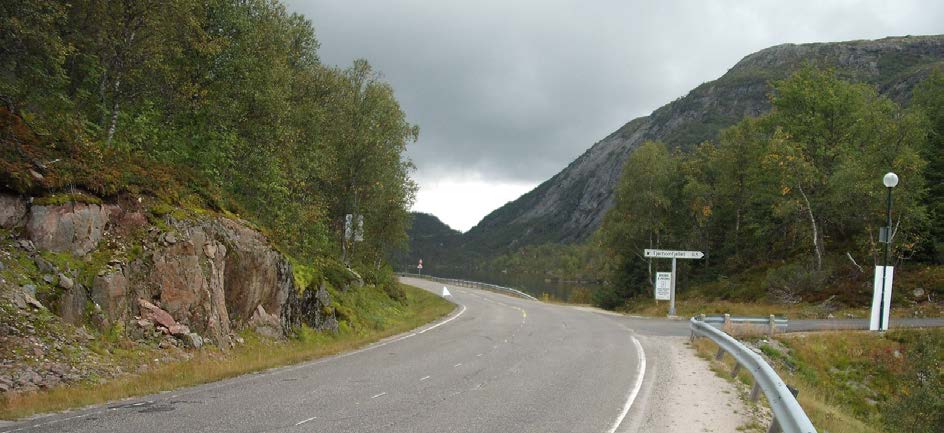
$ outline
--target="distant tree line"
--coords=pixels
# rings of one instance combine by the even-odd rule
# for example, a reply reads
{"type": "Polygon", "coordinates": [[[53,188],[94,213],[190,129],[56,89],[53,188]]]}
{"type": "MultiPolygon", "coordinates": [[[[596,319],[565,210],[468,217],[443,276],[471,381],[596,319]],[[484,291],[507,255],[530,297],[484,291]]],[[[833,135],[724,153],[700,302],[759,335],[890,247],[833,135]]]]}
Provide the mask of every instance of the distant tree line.
{"type": "Polygon", "coordinates": [[[301,15],[289,13],[277,0],[88,0],[60,1],[20,0],[1,3],[0,12],[0,103],[5,111],[22,119],[49,147],[66,149],[69,157],[82,161],[151,162],[189,173],[222,196],[220,207],[249,217],[266,228],[284,248],[300,257],[340,253],[346,214],[364,215],[365,242],[348,245],[355,261],[379,265],[390,249],[402,244],[416,187],[410,177],[411,163],[402,156],[406,145],[417,138],[419,128],[407,122],[390,86],[363,59],[344,69],[322,65],[316,52],[319,46],[311,23],[301,15]]]}
{"type": "Polygon", "coordinates": [[[595,302],[606,307],[617,307],[633,296],[648,294],[652,287],[653,263],[642,256],[644,248],[696,249],[706,252],[705,260],[692,265],[692,272],[705,278],[730,274],[754,267],[768,267],[768,294],[778,301],[793,302],[824,288],[839,267],[870,276],[872,266],[881,264],[883,246],[878,239],[879,226],[885,226],[886,194],[881,177],[892,170],[902,179],[893,192],[893,262],[944,263],[944,74],[936,72],[915,89],[910,108],[904,108],[879,94],[871,86],[843,81],[832,71],[805,67],[784,81],[773,82],[772,111],[758,118],[747,118],[689,152],[671,151],[660,142],[646,142],[633,152],[626,163],[616,192],[615,205],[607,214],[597,239],[608,257],[609,284],[595,294],[595,302]]]}

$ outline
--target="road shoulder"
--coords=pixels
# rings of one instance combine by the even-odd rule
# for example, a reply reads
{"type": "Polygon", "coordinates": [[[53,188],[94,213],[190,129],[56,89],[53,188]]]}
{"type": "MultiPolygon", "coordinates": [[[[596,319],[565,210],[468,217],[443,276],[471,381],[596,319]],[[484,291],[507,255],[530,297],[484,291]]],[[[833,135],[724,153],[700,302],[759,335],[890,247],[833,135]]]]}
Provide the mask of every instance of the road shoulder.
{"type": "Polygon", "coordinates": [[[630,417],[634,422],[624,424],[620,431],[631,432],[672,433],[711,432],[737,432],[739,427],[751,424],[752,418],[745,402],[741,400],[739,391],[733,383],[719,377],[711,370],[709,362],[697,356],[685,337],[638,337],[645,348],[651,366],[646,379],[646,399],[641,400],[634,416],[630,417]]]}

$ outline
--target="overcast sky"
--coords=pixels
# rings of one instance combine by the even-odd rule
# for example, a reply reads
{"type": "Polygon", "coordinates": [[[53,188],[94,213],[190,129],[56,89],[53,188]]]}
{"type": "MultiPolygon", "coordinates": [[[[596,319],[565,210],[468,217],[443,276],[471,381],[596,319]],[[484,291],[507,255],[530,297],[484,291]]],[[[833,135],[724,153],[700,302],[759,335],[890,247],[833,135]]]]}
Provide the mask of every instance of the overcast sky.
{"type": "Polygon", "coordinates": [[[286,0],[290,10],[305,14],[313,23],[321,45],[320,56],[325,64],[348,66],[355,58],[365,58],[392,84],[410,122],[420,125],[420,138],[406,152],[418,167],[414,177],[421,187],[414,210],[432,213],[454,228],[466,231],[492,210],[516,198],[557,173],[590,146],[635,117],[646,115],[705,81],[716,79],[745,55],[776,44],[882,38],[891,35],[944,34],[944,1],[842,1],[610,0],[588,1],[524,0],[422,1],[286,0]]]}

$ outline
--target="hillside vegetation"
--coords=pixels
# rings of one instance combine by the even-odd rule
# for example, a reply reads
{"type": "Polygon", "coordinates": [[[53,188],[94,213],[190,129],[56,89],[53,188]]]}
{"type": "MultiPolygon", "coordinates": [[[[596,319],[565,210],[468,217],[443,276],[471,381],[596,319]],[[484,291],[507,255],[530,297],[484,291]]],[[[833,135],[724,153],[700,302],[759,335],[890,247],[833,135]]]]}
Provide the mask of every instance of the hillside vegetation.
{"type": "MultiPolygon", "coordinates": [[[[902,181],[894,190],[892,264],[944,262],[944,242],[938,229],[944,221],[937,207],[944,199],[939,188],[927,189],[940,179],[939,165],[944,154],[944,126],[937,118],[943,105],[944,74],[934,74],[915,89],[914,104],[906,110],[866,85],[847,82],[831,71],[808,67],[773,85],[772,111],[758,118],[748,118],[722,132],[717,141],[704,142],[690,152],[670,151],[663,143],[647,141],[629,157],[623,171],[615,201],[598,236],[607,252],[612,283],[597,293],[596,303],[612,309],[633,296],[648,294],[656,263],[641,256],[643,248],[697,249],[706,253],[705,259],[686,266],[686,270],[705,280],[734,277],[753,267],[767,269],[761,292],[742,293],[742,299],[765,299],[780,303],[823,300],[831,296],[840,302],[854,302],[868,296],[873,266],[881,264],[884,245],[876,237],[886,212],[885,189],[880,180],[887,171],[895,171],[902,181]]],[[[923,287],[932,291],[928,298],[939,298],[944,292],[941,280],[930,279],[923,287]]]]}
{"type": "MultiPolygon", "coordinates": [[[[890,433],[932,433],[944,430],[944,401],[939,391],[944,384],[944,339],[944,331],[939,329],[911,330],[899,329],[883,334],[863,332],[838,332],[786,334],[770,338],[746,337],[748,344],[753,345],[777,371],[787,384],[799,390],[798,400],[818,430],[839,433],[885,432],[890,433]]],[[[700,355],[712,360],[719,347],[706,339],[699,339],[694,344],[700,355]]],[[[711,361],[719,375],[729,377],[734,361],[726,356],[724,362],[711,361]]],[[[754,383],[749,373],[742,370],[736,379],[748,385],[754,383]]],[[[743,387],[744,394],[749,393],[750,387],[743,387]]]]}
{"type": "Polygon", "coordinates": [[[408,209],[417,188],[408,175],[412,165],[402,157],[406,145],[417,137],[418,127],[407,123],[390,86],[362,59],[344,70],[320,64],[317,51],[319,45],[310,22],[274,1],[119,1],[81,0],[67,3],[26,0],[0,6],[0,102],[0,187],[24,194],[85,191],[110,200],[124,194],[150,194],[174,206],[209,208],[248,217],[270,233],[281,247],[298,257],[339,256],[348,248],[355,263],[377,264],[405,239],[408,209]],[[364,240],[356,245],[341,245],[345,214],[364,215],[364,240]]]}
{"type": "Polygon", "coordinates": [[[321,64],[312,23],[275,0],[142,0],[49,2],[28,0],[0,4],[0,233],[0,417],[8,418],[200,383],[350,349],[417,326],[448,313],[454,305],[424,291],[399,285],[386,258],[404,244],[416,187],[404,151],[418,136],[418,127],[407,122],[390,85],[363,59],[344,69],[321,64]]]}
{"type": "Polygon", "coordinates": [[[912,89],[933,71],[944,67],[944,35],[895,37],[873,40],[802,44],[787,44],[771,47],[746,56],[718,79],[703,83],[679,98],[661,107],[648,116],[633,119],[592,146],[560,172],[523,196],[493,211],[463,237],[470,252],[488,257],[513,252],[522,246],[546,243],[577,243],[589,240],[602,224],[605,214],[613,204],[619,178],[626,160],[645,140],[662,142],[673,152],[676,148],[691,150],[705,140],[716,140],[720,131],[739,122],[744,118],[759,116],[770,110],[770,83],[787,78],[808,64],[823,69],[833,68],[839,79],[865,84],[900,105],[907,105],[912,95],[912,89]]]}

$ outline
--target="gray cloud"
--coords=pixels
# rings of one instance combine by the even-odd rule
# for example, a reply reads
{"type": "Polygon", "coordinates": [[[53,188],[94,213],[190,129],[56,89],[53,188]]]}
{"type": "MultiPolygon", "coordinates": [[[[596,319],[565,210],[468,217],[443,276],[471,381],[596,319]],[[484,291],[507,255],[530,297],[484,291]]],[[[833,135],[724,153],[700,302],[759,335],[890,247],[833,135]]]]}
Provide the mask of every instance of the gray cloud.
{"type": "Polygon", "coordinates": [[[496,181],[539,182],[552,176],[595,142],[628,121],[673,100],[704,81],[714,80],[745,55],[775,44],[878,38],[891,35],[944,33],[944,2],[936,1],[637,1],[553,1],[543,0],[493,1],[387,1],[289,0],[289,9],[306,15],[313,23],[322,46],[319,54],[325,63],[346,66],[355,58],[367,58],[394,87],[409,119],[421,127],[421,139],[407,151],[424,179],[474,173],[496,181]]]}

